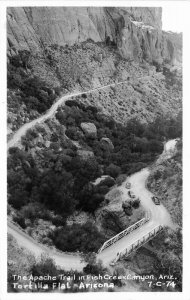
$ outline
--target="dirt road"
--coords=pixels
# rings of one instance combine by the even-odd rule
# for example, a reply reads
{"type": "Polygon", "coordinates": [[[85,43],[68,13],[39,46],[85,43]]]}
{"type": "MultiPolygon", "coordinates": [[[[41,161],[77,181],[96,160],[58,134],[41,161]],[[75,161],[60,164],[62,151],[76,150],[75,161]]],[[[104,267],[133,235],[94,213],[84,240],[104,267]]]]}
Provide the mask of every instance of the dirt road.
{"type": "Polygon", "coordinates": [[[66,95],[62,97],[56,102],[52,105],[50,109],[43,115],[36,119],[30,122],[25,124],[17,131],[15,133],[8,142],[7,145],[7,149],[9,149],[9,148],[17,145],[17,144],[21,139],[21,137],[25,135],[28,129],[30,129],[36,125],[37,124],[43,122],[54,115],[56,112],[59,106],[63,105],[67,99],[84,94],[92,93],[93,92],[98,90],[105,89],[112,86],[119,85],[120,85],[127,82],[128,81],[122,81],[124,82],[120,82],[107,85],[84,92],[78,92],[66,95]]]}

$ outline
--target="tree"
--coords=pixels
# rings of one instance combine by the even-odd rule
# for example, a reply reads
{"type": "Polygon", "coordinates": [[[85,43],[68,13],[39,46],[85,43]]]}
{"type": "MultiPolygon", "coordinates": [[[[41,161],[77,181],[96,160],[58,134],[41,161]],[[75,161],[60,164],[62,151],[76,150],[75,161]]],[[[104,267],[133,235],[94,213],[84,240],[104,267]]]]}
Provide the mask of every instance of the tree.
{"type": "Polygon", "coordinates": [[[35,97],[31,96],[30,95],[27,99],[26,97],[24,102],[27,104],[28,109],[36,109],[40,104],[39,100],[35,97]]]}
{"type": "Polygon", "coordinates": [[[117,213],[111,211],[107,211],[105,215],[104,216],[103,220],[102,225],[104,228],[105,229],[110,231],[110,230],[114,233],[112,234],[117,234],[123,230],[124,230],[124,228],[119,216],[117,213]]]}
{"type": "Polygon", "coordinates": [[[20,215],[25,219],[29,219],[33,222],[35,219],[39,218],[43,218],[43,219],[47,217],[48,215],[47,211],[43,205],[39,203],[35,202],[31,202],[33,203],[29,203],[22,207],[20,211],[20,215]]]}
{"type": "Polygon", "coordinates": [[[102,191],[88,183],[83,187],[82,191],[79,192],[78,198],[80,202],[79,203],[80,207],[85,211],[87,211],[93,213],[99,207],[100,203],[104,201],[104,193],[100,192],[102,191]]]}
{"type": "Polygon", "coordinates": [[[133,200],[132,203],[133,208],[135,208],[135,209],[139,207],[140,203],[139,197],[138,199],[133,200]]]}
{"type": "Polygon", "coordinates": [[[163,149],[163,144],[161,142],[154,139],[152,140],[150,140],[149,145],[150,150],[151,152],[155,152],[160,153],[163,149]]]}
{"type": "Polygon", "coordinates": [[[107,272],[107,269],[102,265],[102,261],[100,260],[97,261],[97,258],[96,253],[92,252],[88,253],[81,253],[82,261],[89,263],[83,268],[83,272],[87,274],[91,274],[95,275],[104,274],[102,273],[107,272]]]}
{"type": "Polygon", "coordinates": [[[17,68],[22,67],[26,69],[29,67],[29,63],[31,55],[30,51],[26,50],[19,50],[17,55],[11,57],[10,59],[10,63],[17,68]]]}
{"type": "Polygon", "coordinates": [[[72,174],[67,172],[63,169],[61,174],[54,173],[53,171],[48,171],[45,175],[44,173],[43,178],[41,178],[39,189],[38,191],[39,195],[39,201],[51,209],[53,209],[60,214],[66,216],[72,213],[74,210],[77,203],[75,199],[73,197],[73,187],[74,183],[72,174]]]}
{"type": "Polygon", "coordinates": [[[121,173],[121,168],[118,166],[112,163],[106,168],[106,174],[107,174],[115,178],[121,173]]]}
{"type": "Polygon", "coordinates": [[[106,45],[110,45],[111,40],[109,35],[108,37],[107,35],[106,40],[106,45]]]}
{"type": "Polygon", "coordinates": [[[59,229],[55,230],[53,234],[52,235],[52,239],[57,248],[63,251],[78,251],[86,253],[91,252],[97,252],[97,251],[105,241],[106,239],[103,234],[101,234],[98,230],[95,225],[94,225],[90,222],[86,222],[86,223],[82,225],[78,224],[74,224],[70,226],[64,226],[64,228],[59,229]]]}
{"type": "Polygon", "coordinates": [[[111,187],[115,184],[115,180],[114,179],[110,177],[107,177],[99,183],[98,187],[103,186],[111,187]]]}
{"type": "Polygon", "coordinates": [[[159,234],[156,239],[153,240],[154,244],[154,246],[156,249],[157,254],[156,256],[157,260],[155,262],[153,267],[154,269],[155,276],[159,276],[161,274],[167,274],[172,275],[176,279],[174,280],[176,284],[175,290],[177,291],[181,291],[182,289],[182,239],[181,228],[175,229],[177,230],[172,230],[168,228],[165,228],[162,233],[159,234]],[[167,244],[166,242],[167,239],[167,244]]]}
{"type": "Polygon", "coordinates": [[[31,271],[33,276],[41,276],[49,274],[50,275],[54,276],[58,273],[56,268],[55,263],[52,258],[51,258],[47,255],[42,254],[41,257],[41,259],[39,263],[38,262],[34,265],[32,266],[31,271]]]}

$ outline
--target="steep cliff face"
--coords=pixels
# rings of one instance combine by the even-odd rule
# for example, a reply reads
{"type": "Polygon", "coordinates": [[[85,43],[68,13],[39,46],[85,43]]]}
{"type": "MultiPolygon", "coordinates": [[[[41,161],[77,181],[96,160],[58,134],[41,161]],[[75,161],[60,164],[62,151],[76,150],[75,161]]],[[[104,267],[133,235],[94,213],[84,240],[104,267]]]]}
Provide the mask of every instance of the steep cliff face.
{"type": "Polygon", "coordinates": [[[81,42],[90,38],[96,42],[101,41],[105,39],[106,33],[113,38],[106,15],[103,8],[69,7],[59,7],[55,8],[51,7],[41,7],[37,8],[9,8],[7,12],[8,24],[8,40],[9,46],[13,45],[17,48],[32,49],[30,48],[39,49],[46,43],[48,44],[71,45],[77,42],[81,42]]]}
{"type": "MultiPolygon", "coordinates": [[[[146,7],[125,7],[124,10],[127,11],[134,20],[141,22],[143,21],[145,24],[150,25],[156,28],[161,29],[162,27],[162,8],[146,7]]],[[[123,8],[120,9],[123,10],[123,8]]]]}
{"type": "Polygon", "coordinates": [[[18,49],[36,50],[40,51],[47,45],[57,44],[63,46],[78,43],[91,39],[96,42],[109,41],[113,41],[116,45],[122,57],[131,60],[140,60],[144,59],[151,62],[154,61],[161,63],[166,60],[171,63],[178,61],[178,55],[176,55],[176,48],[174,39],[170,40],[170,35],[163,34],[161,30],[161,17],[162,13],[161,8],[141,8],[127,7],[123,8],[109,7],[107,8],[101,7],[18,7],[16,8],[7,8],[7,26],[8,54],[12,56],[18,49]]]}

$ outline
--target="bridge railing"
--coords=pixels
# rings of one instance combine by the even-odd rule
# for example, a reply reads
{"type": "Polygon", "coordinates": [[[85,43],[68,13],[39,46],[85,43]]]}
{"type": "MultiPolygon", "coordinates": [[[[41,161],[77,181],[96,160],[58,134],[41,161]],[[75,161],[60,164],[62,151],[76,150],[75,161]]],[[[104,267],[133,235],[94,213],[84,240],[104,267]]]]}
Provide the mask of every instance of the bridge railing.
{"type": "Polygon", "coordinates": [[[134,230],[141,226],[150,220],[150,215],[147,211],[145,216],[146,217],[142,219],[135,223],[129,227],[122,231],[118,234],[106,241],[98,251],[98,253],[102,252],[102,251],[116,242],[123,237],[127,235],[133,231],[134,230]]]}
{"type": "Polygon", "coordinates": [[[124,256],[126,257],[132,253],[134,251],[135,251],[150,240],[163,230],[164,227],[160,225],[156,226],[156,227],[146,234],[141,238],[132,243],[129,247],[127,247],[125,251],[121,252],[115,260],[115,263],[120,258],[124,256]]]}

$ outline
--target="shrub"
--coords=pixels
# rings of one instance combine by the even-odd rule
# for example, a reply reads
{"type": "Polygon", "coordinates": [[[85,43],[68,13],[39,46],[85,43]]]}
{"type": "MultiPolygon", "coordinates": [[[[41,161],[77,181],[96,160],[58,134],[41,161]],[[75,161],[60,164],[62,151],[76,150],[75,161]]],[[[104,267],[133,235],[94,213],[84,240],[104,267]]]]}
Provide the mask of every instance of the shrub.
{"type": "Polygon", "coordinates": [[[121,168],[119,166],[115,165],[112,163],[106,168],[106,174],[110,175],[110,176],[115,178],[120,174],[121,170],[121,168]]]}
{"type": "MultiPolygon", "coordinates": [[[[33,276],[41,276],[49,274],[49,275],[56,276],[57,273],[58,275],[58,272],[56,268],[55,264],[52,258],[51,258],[46,255],[42,255],[41,257],[41,261],[40,262],[36,262],[31,268],[31,272],[33,276]]],[[[44,283],[50,282],[48,281],[44,281],[44,283]]]]}
{"type": "Polygon", "coordinates": [[[13,66],[17,68],[20,67],[26,68],[30,67],[29,62],[31,54],[30,51],[26,50],[19,50],[17,55],[10,57],[10,62],[13,66]]]}
{"type": "Polygon", "coordinates": [[[23,229],[26,229],[25,219],[21,214],[17,214],[17,216],[14,216],[13,219],[14,222],[19,224],[23,229]]]}
{"type": "Polygon", "coordinates": [[[139,163],[134,163],[129,165],[130,167],[128,171],[128,175],[135,173],[139,171],[147,166],[146,163],[138,162],[139,163]]]}
{"type": "Polygon", "coordinates": [[[97,187],[96,190],[97,190],[99,194],[103,194],[104,195],[108,193],[109,189],[110,188],[106,185],[101,185],[97,187]]]}
{"type": "Polygon", "coordinates": [[[116,234],[124,230],[123,224],[118,214],[114,212],[110,211],[106,211],[106,212],[102,221],[102,224],[103,228],[112,232],[115,234],[116,234]]]}
{"type": "Polygon", "coordinates": [[[105,240],[105,238],[97,229],[91,222],[87,222],[85,225],[74,224],[70,226],[65,226],[64,228],[55,230],[52,236],[53,241],[57,248],[63,251],[79,251],[87,253],[90,252],[95,252],[98,250],[105,240]],[[93,240],[92,238],[93,235],[93,240]]]}
{"type": "Polygon", "coordinates": [[[69,106],[70,107],[77,106],[78,105],[78,101],[76,100],[67,100],[66,102],[65,100],[65,105],[69,106]]]}
{"type": "Polygon", "coordinates": [[[67,137],[68,136],[70,139],[74,140],[77,140],[78,139],[77,128],[74,126],[70,126],[66,129],[65,133],[67,137]]]}
{"type": "Polygon", "coordinates": [[[20,211],[20,215],[25,219],[29,219],[33,222],[36,218],[49,219],[49,215],[47,211],[43,205],[42,204],[33,202],[33,203],[26,204],[26,205],[22,207],[20,211]]]}
{"type": "Polygon", "coordinates": [[[93,264],[88,264],[83,268],[83,272],[86,274],[90,274],[98,276],[100,274],[104,274],[105,270],[106,270],[103,266],[101,262],[99,262],[101,261],[97,262],[93,264]]]}
{"type": "Polygon", "coordinates": [[[161,178],[162,176],[162,172],[160,170],[156,170],[156,172],[154,174],[154,179],[157,180],[161,178]]]}
{"type": "Polygon", "coordinates": [[[59,215],[55,215],[57,216],[51,217],[52,224],[56,226],[57,227],[61,226],[65,226],[66,220],[67,219],[59,215]]]}
{"type": "Polygon", "coordinates": [[[42,80],[36,76],[34,76],[32,72],[27,72],[27,70],[30,66],[29,62],[30,60],[30,54],[28,54],[23,51],[18,54],[18,55],[11,58],[7,68],[7,84],[8,88],[15,89],[19,90],[19,94],[20,98],[16,97],[20,104],[25,103],[27,111],[30,112],[31,108],[41,113],[47,110],[52,104],[56,97],[57,93],[53,93],[51,88],[49,88],[45,81],[42,80]]]}
{"type": "Polygon", "coordinates": [[[127,179],[127,175],[125,174],[120,174],[116,179],[116,183],[118,186],[122,185],[123,182],[127,179]]]}
{"type": "Polygon", "coordinates": [[[136,199],[132,201],[132,207],[136,209],[137,208],[138,208],[140,204],[140,200],[138,199],[136,199]]]}

